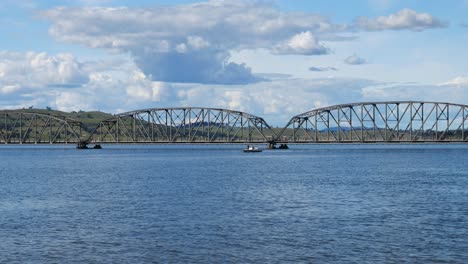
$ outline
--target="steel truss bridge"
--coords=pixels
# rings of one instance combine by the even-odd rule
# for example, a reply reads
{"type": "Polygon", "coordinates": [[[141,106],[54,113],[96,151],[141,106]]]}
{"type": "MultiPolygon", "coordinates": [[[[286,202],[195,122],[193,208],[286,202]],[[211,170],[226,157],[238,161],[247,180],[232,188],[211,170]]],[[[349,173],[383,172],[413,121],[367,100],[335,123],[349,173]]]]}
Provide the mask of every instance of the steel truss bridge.
{"type": "Polygon", "coordinates": [[[76,143],[80,141],[82,133],[82,124],[78,121],[61,116],[54,116],[41,113],[21,112],[10,111],[2,111],[0,115],[0,143],[9,144],[28,144],[51,143],[61,143],[65,144],[70,143],[76,143]]]}
{"type": "Polygon", "coordinates": [[[266,142],[274,139],[274,135],[273,131],[263,118],[242,112],[223,109],[189,107],[187,108],[158,108],[141,110],[123,113],[117,115],[111,119],[102,121],[95,131],[92,135],[92,142],[112,143],[116,142],[123,143],[231,143],[266,142]]]}
{"type": "Polygon", "coordinates": [[[118,114],[107,120],[102,120],[94,130],[85,129],[79,121],[63,117],[38,113],[7,111],[0,112],[0,143],[8,144],[73,143],[95,144],[112,143],[258,143],[268,143],[272,145],[279,143],[468,143],[468,105],[434,102],[396,101],[394,102],[368,102],[337,105],[312,110],[292,117],[283,129],[272,128],[263,118],[243,112],[224,109],[195,107],[157,108],[139,110],[118,114]]]}

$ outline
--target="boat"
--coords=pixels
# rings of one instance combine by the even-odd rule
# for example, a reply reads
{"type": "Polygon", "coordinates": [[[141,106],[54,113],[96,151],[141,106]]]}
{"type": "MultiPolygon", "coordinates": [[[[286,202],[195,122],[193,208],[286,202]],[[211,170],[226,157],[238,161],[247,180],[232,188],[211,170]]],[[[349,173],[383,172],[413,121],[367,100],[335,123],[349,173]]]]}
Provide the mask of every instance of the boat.
{"type": "Polygon", "coordinates": [[[255,146],[250,145],[246,145],[248,146],[244,149],[243,148],[243,152],[262,152],[262,150],[255,146]]]}

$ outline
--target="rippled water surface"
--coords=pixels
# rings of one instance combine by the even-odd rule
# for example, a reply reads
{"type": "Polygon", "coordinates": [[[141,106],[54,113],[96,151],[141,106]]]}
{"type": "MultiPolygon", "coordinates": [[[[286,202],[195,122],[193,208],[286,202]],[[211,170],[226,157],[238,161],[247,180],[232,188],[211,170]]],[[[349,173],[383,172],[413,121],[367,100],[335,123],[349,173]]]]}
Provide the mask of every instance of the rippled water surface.
{"type": "Polygon", "coordinates": [[[468,145],[348,145],[293,146],[288,150],[265,151],[261,153],[243,153],[240,146],[106,146],[101,150],[77,150],[71,146],[0,146],[0,263],[238,263],[333,262],[350,263],[409,262],[428,263],[435,262],[468,263],[468,145]]]}

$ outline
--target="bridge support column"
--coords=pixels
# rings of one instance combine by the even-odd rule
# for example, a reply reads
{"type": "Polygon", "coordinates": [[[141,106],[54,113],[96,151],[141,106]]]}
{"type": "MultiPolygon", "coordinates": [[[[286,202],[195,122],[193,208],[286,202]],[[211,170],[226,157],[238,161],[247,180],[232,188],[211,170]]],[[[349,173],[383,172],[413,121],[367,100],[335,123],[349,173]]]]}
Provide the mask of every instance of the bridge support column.
{"type": "Polygon", "coordinates": [[[77,144],[77,149],[88,149],[88,142],[86,141],[79,141],[77,144]]]}
{"type": "Polygon", "coordinates": [[[285,143],[281,143],[279,147],[276,146],[276,142],[269,142],[268,145],[268,149],[287,149],[289,148],[287,144],[285,143]]]}

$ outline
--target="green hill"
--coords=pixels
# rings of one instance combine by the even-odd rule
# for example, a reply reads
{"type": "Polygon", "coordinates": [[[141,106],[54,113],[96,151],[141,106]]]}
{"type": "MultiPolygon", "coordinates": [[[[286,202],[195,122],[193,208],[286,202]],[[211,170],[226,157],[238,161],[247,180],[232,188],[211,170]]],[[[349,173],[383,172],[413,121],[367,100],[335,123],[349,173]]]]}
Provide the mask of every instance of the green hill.
{"type": "Polygon", "coordinates": [[[111,114],[98,111],[88,111],[90,112],[82,111],[78,111],[66,112],[54,110],[44,109],[38,109],[32,108],[30,109],[24,109],[2,110],[0,111],[0,115],[7,112],[11,112],[34,113],[38,113],[47,115],[51,115],[59,117],[63,117],[75,120],[81,122],[86,130],[90,132],[99,125],[100,121],[113,117],[113,115],[111,114]]]}

